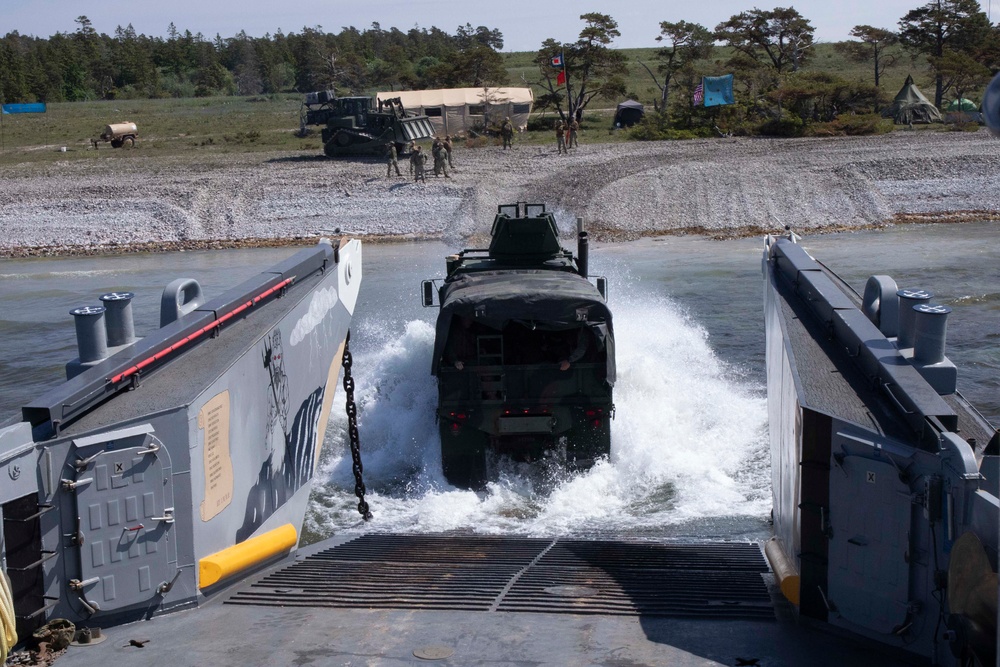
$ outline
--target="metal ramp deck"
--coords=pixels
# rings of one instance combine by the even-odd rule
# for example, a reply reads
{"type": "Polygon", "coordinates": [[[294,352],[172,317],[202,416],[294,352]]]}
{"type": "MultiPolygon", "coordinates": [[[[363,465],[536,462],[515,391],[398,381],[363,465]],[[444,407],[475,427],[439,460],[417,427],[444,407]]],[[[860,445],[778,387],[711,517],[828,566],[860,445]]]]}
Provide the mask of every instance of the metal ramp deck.
{"type": "Polygon", "coordinates": [[[770,571],[756,543],[660,543],[531,538],[503,536],[369,534],[308,556],[255,582],[226,599],[226,604],[277,607],[321,607],[367,609],[408,609],[559,613],[745,620],[774,620],[774,610],[764,575],[770,571]]]}

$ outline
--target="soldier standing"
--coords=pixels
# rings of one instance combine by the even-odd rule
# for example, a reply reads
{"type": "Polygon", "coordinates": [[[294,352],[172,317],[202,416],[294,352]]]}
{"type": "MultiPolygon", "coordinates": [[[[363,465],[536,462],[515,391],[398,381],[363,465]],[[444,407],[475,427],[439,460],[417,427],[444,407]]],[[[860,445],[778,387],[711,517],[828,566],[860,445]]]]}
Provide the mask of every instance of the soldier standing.
{"type": "Polygon", "coordinates": [[[437,178],[442,172],[446,178],[450,178],[447,167],[447,153],[443,143],[441,140],[436,138],[432,148],[434,174],[437,178]]]}
{"type": "Polygon", "coordinates": [[[434,177],[440,177],[440,166],[439,154],[442,149],[441,146],[441,141],[439,137],[435,136],[431,148],[431,156],[433,161],[434,177]]]}
{"type": "Polygon", "coordinates": [[[416,146],[411,156],[411,163],[414,169],[414,182],[426,182],[424,172],[424,166],[426,161],[426,157],[423,153],[420,146],[416,146]]]}
{"type": "Polygon", "coordinates": [[[387,152],[387,177],[391,177],[393,168],[395,168],[396,176],[400,176],[402,175],[398,166],[397,151],[394,142],[389,142],[386,144],[387,152]]]}
{"type": "Polygon", "coordinates": [[[501,133],[503,141],[503,147],[506,151],[507,148],[512,148],[512,140],[514,132],[514,129],[509,117],[505,117],[503,124],[501,126],[501,133]]]}
{"type": "Polygon", "coordinates": [[[570,132],[570,136],[569,147],[574,147],[578,148],[578,133],[580,126],[578,121],[574,118],[571,122],[569,126],[570,132]]]}
{"type": "Polygon", "coordinates": [[[412,157],[415,151],[415,142],[410,141],[407,146],[407,150],[410,156],[408,163],[409,167],[409,174],[413,176],[414,170],[414,163],[412,157]]]}
{"type": "Polygon", "coordinates": [[[450,135],[445,135],[444,146],[447,156],[447,161],[449,168],[453,169],[452,156],[452,139],[450,135]]]}
{"type": "Polygon", "coordinates": [[[568,149],[566,148],[565,135],[565,127],[562,121],[557,121],[555,125],[555,129],[557,141],[557,153],[560,154],[564,152],[568,153],[568,149]]]}

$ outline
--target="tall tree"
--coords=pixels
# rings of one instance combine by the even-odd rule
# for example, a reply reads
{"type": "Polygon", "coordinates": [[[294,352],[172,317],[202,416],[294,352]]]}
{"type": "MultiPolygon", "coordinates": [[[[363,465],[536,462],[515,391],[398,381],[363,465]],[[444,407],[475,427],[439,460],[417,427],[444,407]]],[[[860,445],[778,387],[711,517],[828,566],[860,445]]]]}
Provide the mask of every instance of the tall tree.
{"type": "MultiPolygon", "coordinates": [[[[988,41],[991,33],[989,20],[977,0],[932,0],[926,4],[910,11],[900,20],[900,41],[915,52],[933,58],[941,58],[947,50],[959,52],[973,51],[981,44],[988,41]]],[[[939,70],[935,75],[935,105],[940,108],[945,91],[945,76],[939,70]]]]}
{"type": "Polygon", "coordinates": [[[835,48],[843,53],[856,62],[872,64],[874,76],[874,85],[879,88],[881,76],[887,68],[891,66],[898,60],[899,54],[891,50],[899,43],[899,35],[889,30],[882,29],[867,25],[858,25],[853,28],[850,35],[861,41],[849,41],[836,44],[835,48]]]}
{"type": "Polygon", "coordinates": [[[961,101],[968,92],[986,84],[990,79],[991,73],[989,69],[975,60],[967,54],[946,50],[943,56],[931,58],[931,64],[936,74],[941,76],[945,82],[945,90],[952,89],[954,93],[955,99],[961,101]]]}
{"type": "Polygon", "coordinates": [[[660,101],[655,105],[658,111],[666,111],[670,86],[677,73],[697,60],[709,57],[713,47],[714,37],[711,31],[699,24],[682,21],[674,23],[664,21],[660,23],[661,33],[655,40],[667,44],[657,52],[656,56],[660,62],[657,70],[663,77],[662,84],[646,64],[640,62],[650,75],[661,92],[660,101]]]}
{"type": "Polygon", "coordinates": [[[157,92],[159,77],[158,72],[152,61],[151,52],[147,38],[138,36],[132,25],[128,23],[126,27],[117,26],[113,47],[113,60],[116,66],[116,74],[115,78],[119,87],[128,87],[141,96],[153,96],[157,92]]]}
{"type": "Polygon", "coordinates": [[[548,91],[542,97],[543,102],[554,106],[565,121],[567,117],[580,119],[587,105],[598,95],[611,98],[625,94],[626,89],[624,76],[627,71],[626,57],[619,51],[612,50],[609,46],[615,37],[621,36],[615,20],[608,15],[593,12],[581,15],[580,19],[586,23],[577,42],[570,44],[560,44],[551,38],[544,41],[540,50],[536,53],[535,62],[540,68],[542,79],[537,83],[548,91]],[[558,90],[558,73],[564,69],[565,75],[567,110],[562,109],[563,96],[558,90]],[[557,54],[565,58],[565,67],[552,66],[552,60],[557,54]]]}
{"type": "Polygon", "coordinates": [[[0,102],[6,103],[24,100],[29,96],[29,91],[24,58],[21,54],[20,35],[16,31],[4,37],[0,42],[0,102]]]}
{"type": "Polygon", "coordinates": [[[796,9],[779,7],[769,11],[755,9],[733,16],[727,21],[716,26],[715,33],[716,39],[724,42],[738,53],[762,65],[770,65],[779,73],[799,70],[810,57],[814,31],[813,26],[796,9]]]}

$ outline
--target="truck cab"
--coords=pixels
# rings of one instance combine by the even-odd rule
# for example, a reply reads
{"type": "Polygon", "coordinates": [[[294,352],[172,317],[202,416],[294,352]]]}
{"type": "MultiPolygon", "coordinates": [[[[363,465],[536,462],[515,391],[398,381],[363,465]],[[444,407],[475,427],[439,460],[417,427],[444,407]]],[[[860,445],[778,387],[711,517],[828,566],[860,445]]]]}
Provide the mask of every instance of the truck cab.
{"type": "MultiPolygon", "coordinates": [[[[456,486],[478,488],[487,482],[487,458],[491,451],[519,461],[532,461],[555,456],[570,467],[586,468],[610,453],[610,422],[614,414],[615,355],[612,316],[605,299],[606,281],[599,277],[594,285],[587,276],[587,234],[579,232],[578,256],[560,246],[555,220],[542,204],[521,203],[498,206],[488,249],[466,249],[446,258],[447,274],[436,291],[439,310],[431,371],[437,377],[439,396],[437,414],[441,438],[443,471],[447,480],[456,486]]],[[[424,306],[434,305],[435,280],[423,282],[424,306]]]]}

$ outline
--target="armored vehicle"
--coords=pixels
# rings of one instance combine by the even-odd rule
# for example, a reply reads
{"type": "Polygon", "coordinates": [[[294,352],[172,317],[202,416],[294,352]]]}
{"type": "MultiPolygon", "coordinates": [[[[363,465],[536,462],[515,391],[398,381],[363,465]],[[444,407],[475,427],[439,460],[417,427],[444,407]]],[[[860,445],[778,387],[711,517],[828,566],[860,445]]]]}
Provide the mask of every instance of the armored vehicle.
{"type": "Polygon", "coordinates": [[[332,91],[307,93],[301,117],[301,126],[316,125],[323,127],[321,135],[325,154],[330,157],[346,155],[380,155],[385,152],[387,144],[395,142],[397,150],[402,153],[409,142],[432,137],[435,132],[427,116],[411,114],[405,111],[399,98],[377,100],[367,97],[336,97],[332,91]]]}
{"type": "MultiPolygon", "coordinates": [[[[485,483],[487,454],[493,451],[524,462],[555,455],[570,466],[586,468],[610,451],[610,421],[614,414],[612,390],[616,378],[612,318],[606,302],[606,279],[596,278],[597,287],[588,280],[588,233],[579,231],[578,256],[560,246],[554,216],[541,204],[499,205],[488,249],[468,249],[447,257],[447,275],[437,290],[439,310],[431,373],[438,378],[439,399],[437,414],[440,430],[443,472],[447,480],[456,486],[477,487],[485,483]]],[[[433,306],[435,281],[423,281],[423,305],[433,306]]]]}

